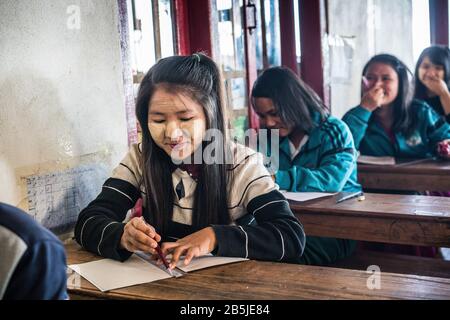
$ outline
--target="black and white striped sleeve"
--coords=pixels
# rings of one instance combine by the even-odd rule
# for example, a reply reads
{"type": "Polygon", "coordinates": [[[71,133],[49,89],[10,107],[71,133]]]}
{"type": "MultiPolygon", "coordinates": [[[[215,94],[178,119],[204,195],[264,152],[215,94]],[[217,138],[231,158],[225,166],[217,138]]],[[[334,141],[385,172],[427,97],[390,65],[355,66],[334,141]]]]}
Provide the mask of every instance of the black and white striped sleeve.
{"type": "Polygon", "coordinates": [[[123,221],[125,218],[128,210],[133,207],[140,196],[140,192],[137,183],[137,165],[135,151],[132,149],[122,161],[120,165],[114,169],[112,177],[103,184],[101,193],[84,209],[80,212],[75,229],[75,239],[82,247],[92,252],[104,257],[122,261],[126,260],[132,253],[120,248],[120,240],[123,233],[124,225],[123,221]]]}
{"type": "Polygon", "coordinates": [[[303,227],[292,212],[288,202],[279,190],[261,161],[248,161],[238,168],[235,174],[233,186],[236,194],[241,194],[242,205],[246,208],[246,212],[254,216],[257,223],[250,225],[233,225],[225,226],[213,225],[218,245],[216,255],[244,257],[252,259],[291,262],[298,262],[303,252],[305,244],[305,236],[303,227]]]}

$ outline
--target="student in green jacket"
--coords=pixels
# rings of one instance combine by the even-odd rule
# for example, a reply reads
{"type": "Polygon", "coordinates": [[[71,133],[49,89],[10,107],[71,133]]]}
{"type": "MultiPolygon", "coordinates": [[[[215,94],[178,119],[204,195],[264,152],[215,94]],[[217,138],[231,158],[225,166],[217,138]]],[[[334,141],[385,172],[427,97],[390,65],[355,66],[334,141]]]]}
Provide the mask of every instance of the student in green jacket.
{"type": "MultiPolygon", "coordinates": [[[[275,180],[281,189],[297,192],[320,192],[361,191],[361,186],[357,183],[356,160],[356,152],[351,134],[346,124],[340,120],[329,115],[326,107],[314,91],[304,83],[289,69],[281,67],[275,67],[266,70],[257,78],[252,90],[252,104],[260,119],[262,127],[269,129],[277,129],[280,138],[279,149],[279,169],[275,175],[275,180]]],[[[307,236],[305,249],[301,262],[306,264],[325,265],[351,254],[356,246],[356,242],[349,240],[307,236]]],[[[268,148],[264,152],[270,155],[272,151],[268,148]]]]}
{"type": "MultiPolygon", "coordinates": [[[[429,158],[438,155],[438,143],[448,143],[450,138],[450,127],[442,116],[438,115],[434,110],[421,100],[409,101],[410,92],[407,66],[394,56],[386,54],[379,54],[370,59],[363,69],[362,96],[360,104],[346,113],[343,118],[352,132],[356,146],[362,155],[379,156],[391,156],[399,158],[429,158]]],[[[364,245],[365,248],[397,253],[414,255],[419,256],[434,257],[436,253],[436,248],[369,243],[364,245]]],[[[440,155],[442,157],[450,159],[450,155],[440,155]]],[[[380,190],[384,193],[390,192],[380,190]]]]}
{"type": "MultiPolygon", "coordinates": [[[[443,142],[450,142],[450,125],[422,100],[408,100],[410,93],[408,74],[409,70],[404,63],[394,56],[386,54],[381,54],[373,57],[366,65],[363,70],[362,97],[360,104],[346,113],[343,118],[349,127],[353,135],[356,147],[362,155],[379,156],[391,156],[399,158],[430,158],[438,154],[438,143],[443,142]]],[[[450,159],[450,155],[445,157],[450,159]]]]}
{"type": "Polygon", "coordinates": [[[423,50],[416,64],[414,80],[414,97],[425,101],[439,114],[446,118],[447,123],[450,123],[450,51],[449,47],[441,45],[433,45],[423,50]]]}

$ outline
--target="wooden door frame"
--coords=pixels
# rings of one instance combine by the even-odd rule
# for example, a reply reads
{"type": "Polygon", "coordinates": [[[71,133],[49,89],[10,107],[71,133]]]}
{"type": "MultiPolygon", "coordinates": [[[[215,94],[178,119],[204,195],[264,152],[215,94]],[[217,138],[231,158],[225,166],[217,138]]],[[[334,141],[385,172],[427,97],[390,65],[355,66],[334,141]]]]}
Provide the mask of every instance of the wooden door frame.
{"type": "Polygon", "coordinates": [[[448,0],[429,0],[430,22],[430,36],[431,44],[439,44],[449,46],[449,21],[448,0]]]}
{"type": "Polygon", "coordinates": [[[297,74],[299,74],[296,55],[295,30],[294,5],[293,0],[279,0],[280,28],[280,37],[284,40],[280,42],[281,50],[281,61],[282,65],[288,67],[297,74]]]}

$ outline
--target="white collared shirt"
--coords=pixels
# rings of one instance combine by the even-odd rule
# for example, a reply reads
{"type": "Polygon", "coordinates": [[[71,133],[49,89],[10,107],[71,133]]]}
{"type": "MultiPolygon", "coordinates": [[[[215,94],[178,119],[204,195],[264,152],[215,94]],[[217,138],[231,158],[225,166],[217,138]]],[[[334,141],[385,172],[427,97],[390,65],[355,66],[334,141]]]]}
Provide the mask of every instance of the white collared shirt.
{"type": "Polygon", "coordinates": [[[290,141],[292,140],[287,140],[289,141],[289,145],[291,157],[291,161],[292,160],[300,153],[301,148],[305,145],[308,140],[309,136],[305,134],[300,143],[298,147],[299,148],[295,148],[294,144],[290,141]]]}

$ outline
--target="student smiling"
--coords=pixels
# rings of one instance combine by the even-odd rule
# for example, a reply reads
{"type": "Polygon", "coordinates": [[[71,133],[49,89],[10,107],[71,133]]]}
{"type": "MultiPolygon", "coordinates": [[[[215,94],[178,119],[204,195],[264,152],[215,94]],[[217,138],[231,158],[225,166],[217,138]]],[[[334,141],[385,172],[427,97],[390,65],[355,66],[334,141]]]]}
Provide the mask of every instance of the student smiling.
{"type": "Polygon", "coordinates": [[[227,139],[225,108],[222,96],[222,82],[218,68],[212,60],[200,53],[189,56],[176,56],[163,59],[151,68],[141,83],[136,108],[136,113],[143,133],[142,144],[134,145],[104,185],[99,196],[80,213],[75,230],[76,240],[85,248],[102,256],[124,261],[134,252],[139,250],[151,253],[156,256],[155,246],[161,241],[163,254],[172,253],[171,267],[175,266],[180,256],[186,255],[185,263],[189,263],[192,258],[210,253],[225,256],[245,257],[253,259],[297,262],[302,255],[305,239],[302,226],[294,216],[286,200],[277,188],[263,164],[261,155],[241,145],[233,143],[227,139]],[[195,157],[196,151],[212,146],[220,153],[233,155],[233,163],[192,164],[191,158],[195,157]],[[139,197],[143,198],[143,219],[133,218],[129,222],[124,221],[128,210],[133,207],[139,197]],[[218,142],[206,140],[206,130],[213,130],[221,132],[223,139],[218,142]]]}
{"type": "Polygon", "coordinates": [[[417,62],[415,72],[415,88],[414,97],[425,101],[439,114],[444,116],[449,124],[450,122],[450,49],[445,46],[436,45],[424,49],[417,62]]]}
{"type": "MultiPolygon", "coordinates": [[[[343,118],[348,125],[354,137],[356,146],[363,155],[378,156],[390,156],[398,158],[430,158],[439,154],[438,144],[450,142],[450,126],[446,123],[444,118],[440,116],[424,102],[420,100],[409,101],[410,91],[408,75],[409,70],[404,63],[394,56],[387,54],[381,54],[373,57],[368,61],[363,70],[363,77],[360,104],[346,113],[343,118]]],[[[364,247],[377,250],[431,257],[435,256],[435,248],[368,243],[364,247]]],[[[373,192],[390,193],[385,190],[369,190],[373,192]]],[[[445,158],[450,159],[449,155],[441,155],[445,158]]],[[[412,190],[403,193],[413,193],[416,191],[412,190]]]]}
{"type": "Polygon", "coordinates": [[[162,85],[158,88],[161,90],[156,90],[151,99],[151,109],[149,110],[148,125],[151,136],[156,145],[158,146],[173,158],[181,160],[192,154],[201,145],[204,133],[206,129],[206,118],[201,106],[187,96],[178,94],[172,90],[169,85],[162,85]]]}
{"type": "Polygon", "coordinates": [[[450,126],[431,108],[421,100],[409,101],[410,91],[408,75],[408,69],[404,63],[394,56],[385,53],[372,57],[363,70],[363,86],[360,104],[346,113],[343,118],[348,125],[353,135],[356,146],[362,155],[379,156],[391,156],[401,158],[430,158],[438,154],[438,143],[450,141],[450,126]]]}

